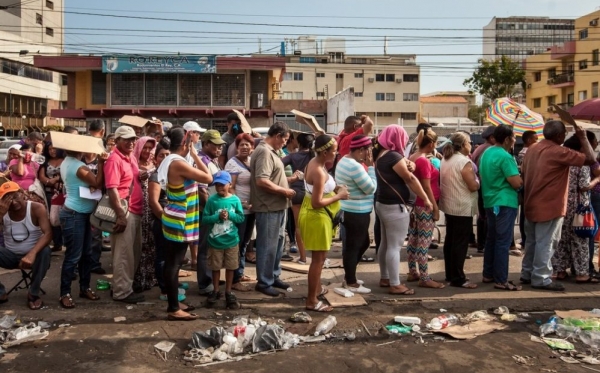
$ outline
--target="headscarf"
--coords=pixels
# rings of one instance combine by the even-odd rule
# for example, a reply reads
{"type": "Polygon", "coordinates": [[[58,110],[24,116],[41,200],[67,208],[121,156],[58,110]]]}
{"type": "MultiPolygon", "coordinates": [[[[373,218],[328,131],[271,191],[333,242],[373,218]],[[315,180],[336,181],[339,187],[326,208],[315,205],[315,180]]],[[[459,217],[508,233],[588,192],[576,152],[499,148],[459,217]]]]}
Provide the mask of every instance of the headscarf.
{"type": "Polygon", "coordinates": [[[401,154],[404,154],[404,150],[408,142],[409,138],[407,133],[404,128],[397,124],[393,124],[388,126],[382,131],[378,137],[378,141],[381,146],[386,149],[391,151],[395,151],[401,154]]]}
{"type": "Polygon", "coordinates": [[[156,139],[150,136],[143,136],[137,140],[133,151],[133,155],[135,159],[139,162],[141,153],[145,145],[148,141],[152,141],[153,145],[153,149],[151,150],[151,154],[154,154],[156,147],[156,139]]]}

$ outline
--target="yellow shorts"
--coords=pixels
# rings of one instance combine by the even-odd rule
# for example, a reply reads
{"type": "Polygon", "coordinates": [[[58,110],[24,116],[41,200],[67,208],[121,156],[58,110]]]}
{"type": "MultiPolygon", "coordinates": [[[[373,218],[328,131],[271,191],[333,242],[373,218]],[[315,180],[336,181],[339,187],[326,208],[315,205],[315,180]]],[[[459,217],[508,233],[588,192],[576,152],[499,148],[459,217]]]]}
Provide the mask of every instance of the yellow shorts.
{"type": "Polygon", "coordinates": [[[236,244],[236,246],[231,248],[225,249],[217,249],[209,246],[208,253],[208,265],[212,271],[218,271],[222,269],[231,270],[237,270],[239,266],[239,248],[236,244]]]}

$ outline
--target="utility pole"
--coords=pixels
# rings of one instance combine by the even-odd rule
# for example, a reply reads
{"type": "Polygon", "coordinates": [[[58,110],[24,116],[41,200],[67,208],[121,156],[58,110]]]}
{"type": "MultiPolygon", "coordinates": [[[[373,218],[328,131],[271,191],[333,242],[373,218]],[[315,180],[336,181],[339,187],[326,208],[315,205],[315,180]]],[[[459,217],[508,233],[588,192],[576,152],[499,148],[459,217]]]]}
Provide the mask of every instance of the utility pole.
{"type": "Polygon", "coordinates": [[[262,52],[261,42],[261,38],[258,38],[258,46],[259,54],[263,53],[262,52]]]}
{"type": "Polygon", "coordinates": [[[384,36],[384,55],[387,56],[387,47],[388,45],[387,40],[387,36],[384,36]]]}

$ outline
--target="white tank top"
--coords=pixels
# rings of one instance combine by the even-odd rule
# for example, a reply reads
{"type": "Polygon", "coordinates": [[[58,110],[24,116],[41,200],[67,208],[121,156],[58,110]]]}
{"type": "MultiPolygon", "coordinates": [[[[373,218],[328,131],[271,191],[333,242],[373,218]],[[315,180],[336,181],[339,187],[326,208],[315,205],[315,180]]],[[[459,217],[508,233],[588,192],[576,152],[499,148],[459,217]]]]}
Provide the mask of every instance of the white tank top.
{"type": "Polygon", "coordinates": [[[18,255],[25,255],[31,250],[42,236],[43,233],[40,227],[34,225],[31,219],[31,201],[27,201],[26,214],[24,219],[20,221],[14,221],[10,218],[9,213],[6,213],[3,218],[4,226],[4,239],[6,249],[18,255]]]}
{"type": "MultiPolygon", "coordinates": [[[[328,175],[328,179],[325,184],[323,192],[324,195],[333,192],[336,186],[336,183],[334,178],[330,175],[328,175]]],[[[304,180],[305,184],[305,188],[308,193],[312,194],[313,190],[313,185],[309,184],[304,180]]]]}

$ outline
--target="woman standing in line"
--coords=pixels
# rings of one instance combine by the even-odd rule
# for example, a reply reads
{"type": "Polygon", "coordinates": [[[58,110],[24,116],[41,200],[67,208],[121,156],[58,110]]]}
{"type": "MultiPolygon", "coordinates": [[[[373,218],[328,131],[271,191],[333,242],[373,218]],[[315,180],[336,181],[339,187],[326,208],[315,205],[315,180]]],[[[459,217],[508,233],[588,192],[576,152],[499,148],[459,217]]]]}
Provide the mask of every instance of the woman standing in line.
{"type": "MultiPolygon", "coordinates": [[[[52,198],[56,192],[62,193],[63,185],[60,175],[60,167],[65,157],[63,151],[53,147],[51,142],[46,142],[43,151],[43,155],[45,158],[45,163],[39,168],[38,177],[40,181],[44,186],[48,208],[50,208],[52,198]]],[[[61,251],[63,244],[62,231],[60,226],[52,226],[53,240],[53,251],[61,251]]]]}

